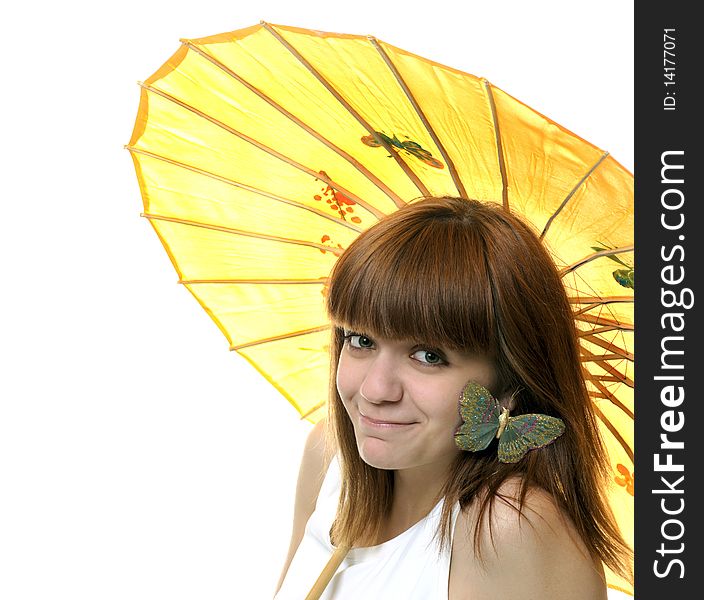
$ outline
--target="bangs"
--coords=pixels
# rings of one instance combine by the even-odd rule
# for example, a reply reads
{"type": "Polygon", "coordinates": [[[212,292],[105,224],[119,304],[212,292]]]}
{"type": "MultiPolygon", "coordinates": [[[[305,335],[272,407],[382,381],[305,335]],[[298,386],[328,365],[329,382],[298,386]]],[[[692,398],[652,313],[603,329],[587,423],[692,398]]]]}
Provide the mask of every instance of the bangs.
{"type": "Polygon", "coordinates": [[[497,336],[492,294],[493,287],[486,257],[487,250],[480,235],[455,216],[434,213],[431,219],[421,212],[401,210],[362,234],[339,259],[332,272],[327,298],[328,313],[334,325],[363,333],[394,339],[409,339],[442,347],[491,355],[495,354],[497,336]]]}

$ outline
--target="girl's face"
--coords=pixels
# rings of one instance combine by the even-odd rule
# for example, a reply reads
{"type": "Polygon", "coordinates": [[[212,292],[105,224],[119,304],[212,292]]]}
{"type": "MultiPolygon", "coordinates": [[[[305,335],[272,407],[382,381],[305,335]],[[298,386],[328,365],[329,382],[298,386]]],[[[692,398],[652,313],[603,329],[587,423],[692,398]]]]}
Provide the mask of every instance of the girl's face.
{"type": "Polygon", "coordinates": [[[337,388],[354,428],[358,450],[362,459],[371,466],[382,469],[406,469],[425,466],[445,468],[460,451],[455,445],[454,434],[461,421],[458,405],[460,393],[469,379],[492,390],[495,383],[495,371],[492,361],[483,356],[436,348],[410,340],[392,340],[346,331],[344,345],[339,359],[337,373],[337,388]]]}

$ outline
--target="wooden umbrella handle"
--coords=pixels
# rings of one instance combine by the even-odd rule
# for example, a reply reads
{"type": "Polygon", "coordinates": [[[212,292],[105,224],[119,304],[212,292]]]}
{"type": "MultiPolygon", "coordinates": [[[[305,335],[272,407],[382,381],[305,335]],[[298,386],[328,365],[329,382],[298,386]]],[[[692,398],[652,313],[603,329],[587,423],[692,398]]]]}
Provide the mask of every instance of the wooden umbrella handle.
{"type": "Polygon", "coordinates": [[[323,569],[305,599],[306,600],[318,600],[324,591],[340,565],[349,551],[349,546],[341,546],[336,549],[323,569]]]}

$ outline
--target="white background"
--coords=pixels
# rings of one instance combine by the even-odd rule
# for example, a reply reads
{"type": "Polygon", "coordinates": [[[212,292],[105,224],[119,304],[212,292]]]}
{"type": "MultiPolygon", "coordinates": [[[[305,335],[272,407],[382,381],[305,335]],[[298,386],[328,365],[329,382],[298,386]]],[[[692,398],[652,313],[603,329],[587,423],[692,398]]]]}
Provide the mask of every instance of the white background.
{"type": "Polygon", "coordinates": [[[4,13],[1,62],[2,174],[0,225],[0,399],[0,597],[4,599],[270,599],[288,546],[296,472],[308,425],[248,364],[227,349],[226,340],[186,290],[176,284],[177,277],[150,225],[140,217],[141,200],[129,153],[123,148],[130,136],[139,100],[137,81],[146,79],[179,47],[179,38],[201,37],[266,21],[329,31],[375,35],[378,39],[485,78],[604,150],[633,171],[633,1],[600,0],[576,3],[549,0],[484,2],[357,0],[347,3],[312,1],[125,0],[111,4],[71,0],[26,5],[4,13]]]}

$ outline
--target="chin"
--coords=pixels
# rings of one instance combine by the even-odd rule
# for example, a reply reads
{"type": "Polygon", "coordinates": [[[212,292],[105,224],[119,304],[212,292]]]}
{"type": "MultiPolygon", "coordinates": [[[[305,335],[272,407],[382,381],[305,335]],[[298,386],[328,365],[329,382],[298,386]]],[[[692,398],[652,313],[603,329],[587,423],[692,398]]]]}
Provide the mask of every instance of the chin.
{"type": "Polygon", "coordinates": [[[404,468],[402,457],[397,456],[393,448],[390,448],[388,442],[375,438],[365,438],[357,442],[358,451],[360,456],[365,463],[375,468],[383,470],[394,470],[404,468]]]}

